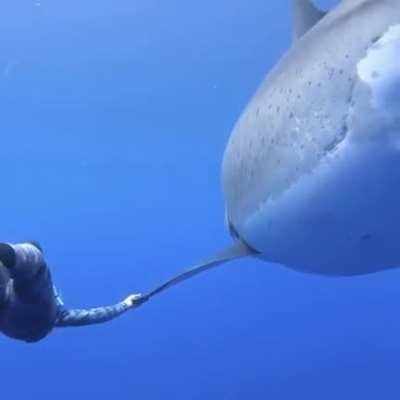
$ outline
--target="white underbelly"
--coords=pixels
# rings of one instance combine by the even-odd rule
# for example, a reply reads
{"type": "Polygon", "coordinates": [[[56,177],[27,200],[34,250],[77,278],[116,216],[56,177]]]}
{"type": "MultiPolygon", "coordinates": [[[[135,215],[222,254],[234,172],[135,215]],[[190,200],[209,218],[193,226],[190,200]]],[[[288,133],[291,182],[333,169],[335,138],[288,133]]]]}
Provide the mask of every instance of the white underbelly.
{"type": "Polygon", "coordinates": [[[305,176],[278,198],[263,205],[242,227],[241,234],[246,241],[262,253],[262,258],[306,271],[325,274],[341,275],[366,273],[400,265],[400,151],[386,143],[377,142],[373,143],[344,143],[336,156],[325,160],[312,174],[305,176]]]}

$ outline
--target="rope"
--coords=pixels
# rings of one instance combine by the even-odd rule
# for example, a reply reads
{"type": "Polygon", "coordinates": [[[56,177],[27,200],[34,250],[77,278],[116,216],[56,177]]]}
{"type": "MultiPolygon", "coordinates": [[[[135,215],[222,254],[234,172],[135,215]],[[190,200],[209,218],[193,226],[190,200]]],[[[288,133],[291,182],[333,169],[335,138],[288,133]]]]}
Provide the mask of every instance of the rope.
{"type": "Polygon", "coordinates": [[[239,241],[237,241],[231,246],[222,251],[187,270],[173,277],[142,296],[139,302],[144,302],[156,295],[172,287],[197,275],[201,273],[233,260],[256,254],[256,252],[245,244],[239,241]]]}

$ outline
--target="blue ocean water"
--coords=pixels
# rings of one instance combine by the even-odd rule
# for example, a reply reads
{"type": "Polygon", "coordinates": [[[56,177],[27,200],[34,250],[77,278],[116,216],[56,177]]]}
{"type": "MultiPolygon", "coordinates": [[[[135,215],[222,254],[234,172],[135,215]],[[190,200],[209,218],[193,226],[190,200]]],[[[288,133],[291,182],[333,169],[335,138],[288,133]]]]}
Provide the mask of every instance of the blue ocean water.
{"type": "MultiPolygon", "coordinates": [[[[224,226],[223,199],[220,184],[221,157],[233,123],[267,71],[291,43],[289,1],[206,0],[199,2],[149,0],[87,1],[13,0],[2,2],[0,32],[0,78],[1,130],[0,163],[2,173],[1,238],[9,242],[35,238],[42,243],[56,282],[68,306],[79,307],[113,304],[131,293],[150,288],[230,242],[224,226]]],[[[253,260],[231,263],[173,289],[112,323],[94,327],[58,330],[40,344],[30,345],[1,337],[2,396],[23,399],[139,398],[144,399],[278,399],[397,399],[400,388],[397,369],[400,357],[400,270],[349,279],[329,279],[297,273],[278,266],[253,260]]],[[[325,7],[336,2],[320,2],[325,7]]]]}

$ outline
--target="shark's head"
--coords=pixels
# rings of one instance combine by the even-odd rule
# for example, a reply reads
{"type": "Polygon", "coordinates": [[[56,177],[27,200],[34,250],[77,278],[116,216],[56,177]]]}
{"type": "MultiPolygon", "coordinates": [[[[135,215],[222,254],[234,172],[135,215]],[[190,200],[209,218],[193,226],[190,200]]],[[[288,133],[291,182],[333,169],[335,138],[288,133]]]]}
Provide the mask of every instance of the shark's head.
{"type": "Polygon", "coordinates": [[[400,265],[400,252],[396,241],[391,239],[399,236],[400,225],[391,223],[398,214],[400,194],[396,184],[400,176],[400,110],[400,76],[398,60],[400,53],[400,0],[344,0],[327,13],[320,10],[309,0],[293,0],[294,22],[294,40],[290,48],[268,75],[245,108],[234,127],[225,151],[222,168],[222,180],[226,209],[226,221],[230,234],[260,252],[263,259],[275,262],[308,272],[330,275],[349,275],[372,272],[395,265],[400,265]]]}

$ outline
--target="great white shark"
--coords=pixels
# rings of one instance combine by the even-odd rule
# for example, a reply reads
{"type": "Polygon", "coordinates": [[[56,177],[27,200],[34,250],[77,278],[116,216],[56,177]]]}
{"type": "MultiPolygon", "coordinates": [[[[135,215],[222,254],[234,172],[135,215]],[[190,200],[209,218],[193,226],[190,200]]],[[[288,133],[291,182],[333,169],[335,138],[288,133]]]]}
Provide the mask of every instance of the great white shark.
{"type": "Polygon", "coordinates": [[[345,276],[366,274],[400,266],[400,0],[345,0],[328,12],[321,11],[309,0],[293,0],[293,44],[268,75],[244,110],[232,132],[223,157],[222,179],[226,205],[226,223],[235,242],[232,246],[150,292],[149,297],[195,274],[233,259],[250,256],[305,272],[331,276],[345,276]]]}

